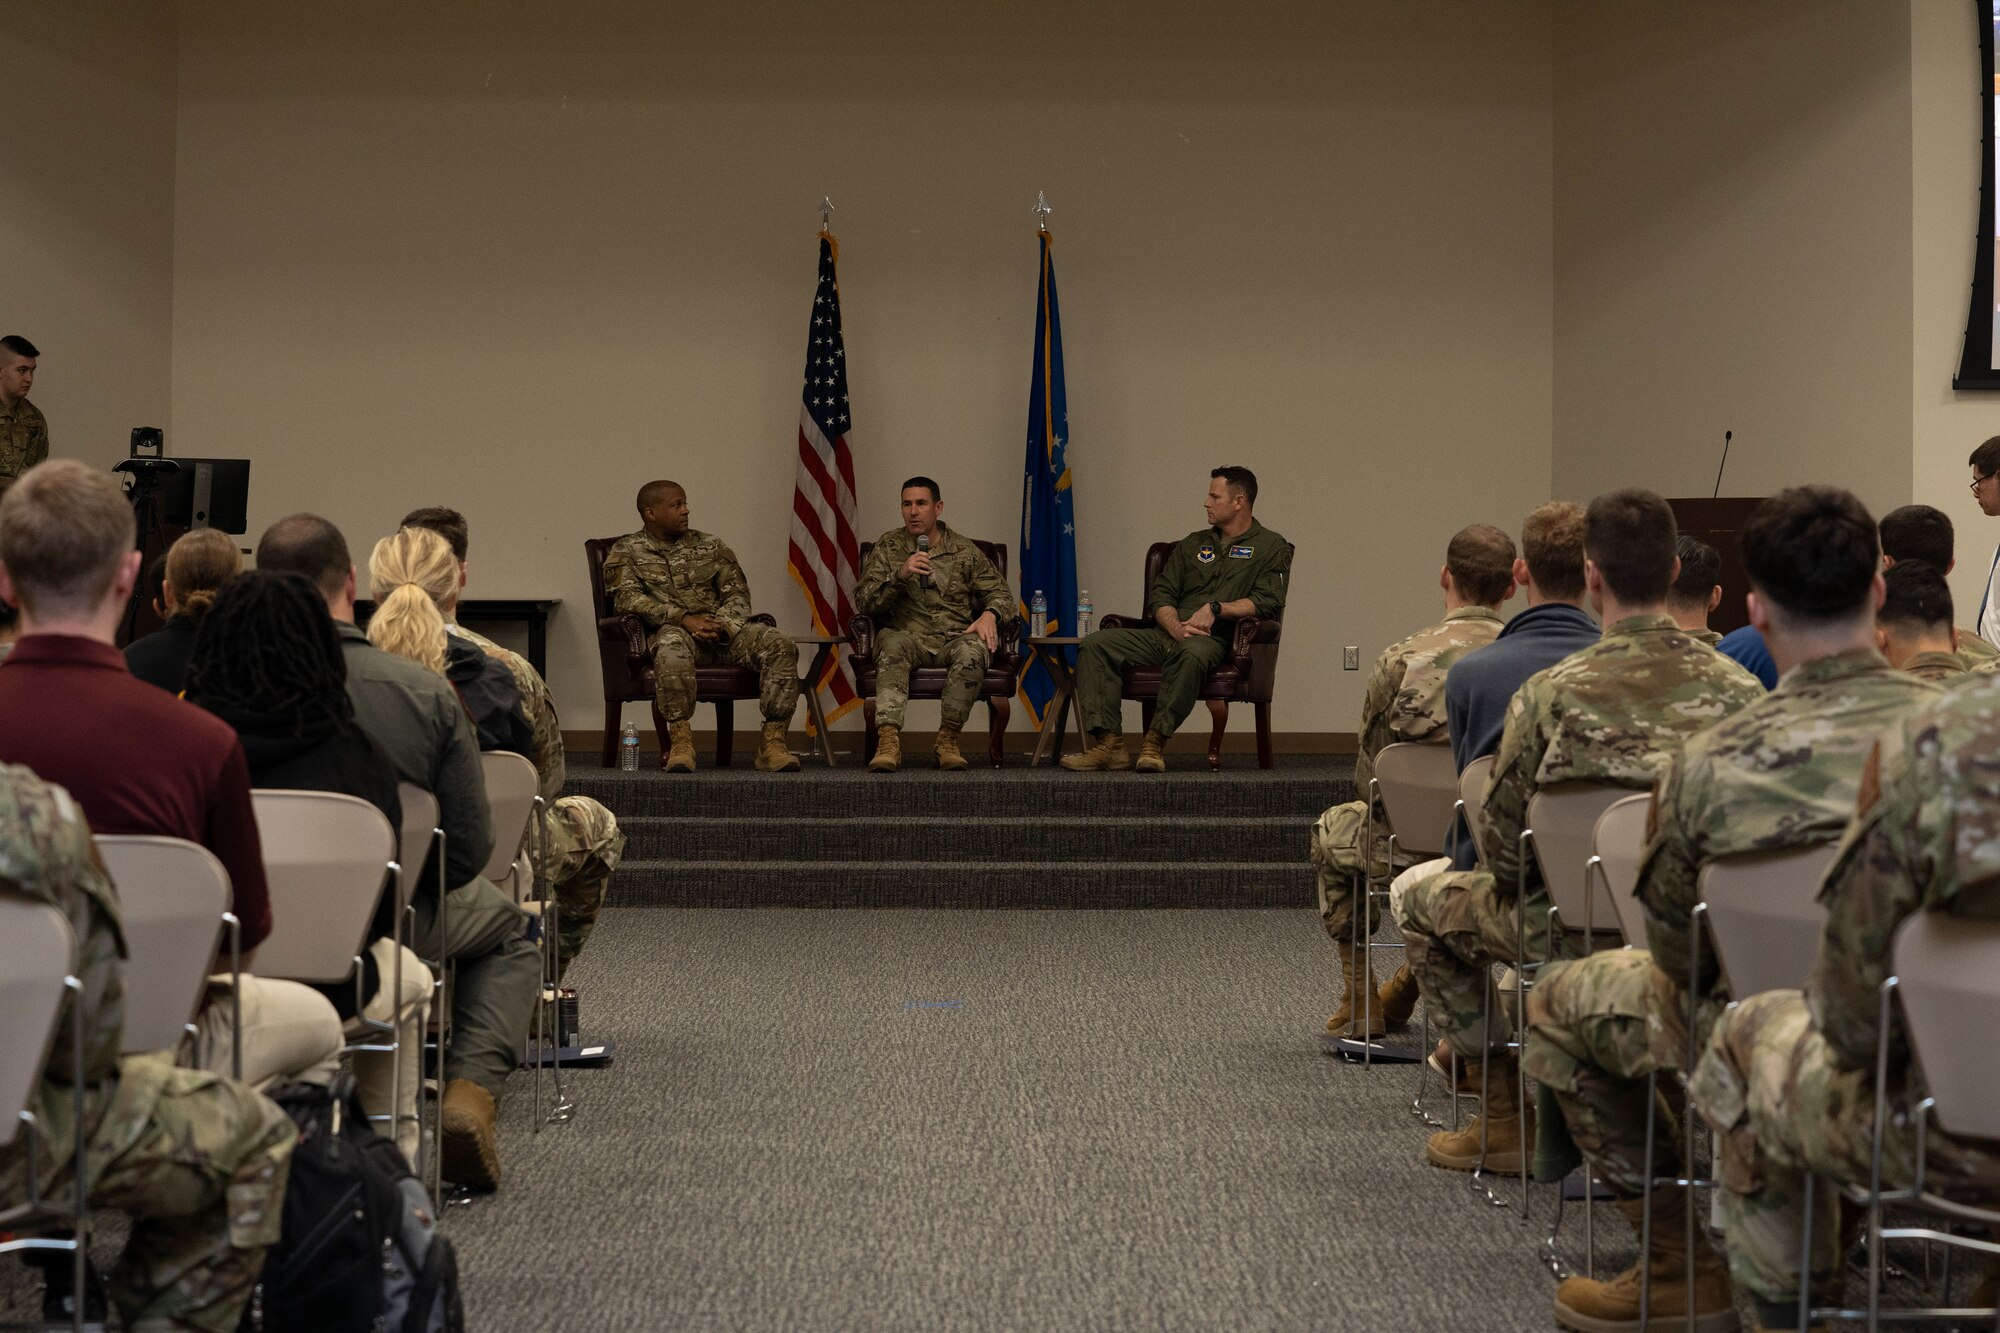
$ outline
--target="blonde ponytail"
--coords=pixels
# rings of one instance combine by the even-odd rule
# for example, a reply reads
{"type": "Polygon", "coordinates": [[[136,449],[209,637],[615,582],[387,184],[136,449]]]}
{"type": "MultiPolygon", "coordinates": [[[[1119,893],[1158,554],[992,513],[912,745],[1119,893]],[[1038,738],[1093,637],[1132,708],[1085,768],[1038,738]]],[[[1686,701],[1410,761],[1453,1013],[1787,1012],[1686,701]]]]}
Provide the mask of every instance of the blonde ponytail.
{"type": "Polygon", "coordinates": [[[442,677],[446,670],[446,624],[441,610],[457,587],[457,563],[446,540],[429,530],[405,528],[377,543],[369,561],[370,586],[378,605],[367,629],[368,640],[380,649],[409,659],[442,677]]]}

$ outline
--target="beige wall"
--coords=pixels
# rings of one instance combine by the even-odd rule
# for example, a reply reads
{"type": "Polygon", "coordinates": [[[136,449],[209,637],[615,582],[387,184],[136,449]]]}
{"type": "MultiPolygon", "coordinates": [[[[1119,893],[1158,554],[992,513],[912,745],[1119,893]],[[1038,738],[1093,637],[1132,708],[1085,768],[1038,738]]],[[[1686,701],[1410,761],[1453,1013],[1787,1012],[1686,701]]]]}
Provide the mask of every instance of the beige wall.
{"type": "Polygon", "coordinates": [[[53,453],[109,465],[125,455],[132,426],[167,424],[170,409],[176,38],[172,0],[37,0],[9,5],[0,26],[0,67],[7,69],[9,126],[0,175],[0,333],[21,333],[43,352],[32,398],[49,419],[53,453]]]}
{"type": "Polygon", "coordinates": [[[1050,194],[1063,304],[1083,575],[1101,610],[1137,611],[1143,545],[1197,527],[1210,465],[1242,461],[1263,479],[1261,517],[1299,545],[1277,726],[1291,732],[1352,731],[1362,676],[1334,671],[1343,643],[1373,654],[1431,612],[1444,539],[1468,520],[1517,521],[1546,492],[1551,422],[1551,42],[1547,5],[1102,5],[1038,14],[1000,6],[721,7],[350,4],[331,9],[213,1],[182,10],[174,287],[175,447],[254,459],[252,528],[303,507],[343,525],[359,557],[413,504],[454,502],[473,520],[473,595],[560,595],[550,672],[570,727],[595,725],[598,697],[580,540],[633,528],[632,490],[657,474],[686,483],[699,525],[733,542],[762,605],[798,629],[806,615],[783,567],[818,198],[836,201],[863,533],[892,525],[896,483],[915,470],[941,479],[950,520],[973,533],[1016,542],[1033,308],[1035,190],[1050,194]]]}
{"type": "MultiPolygon", "coordinates": [[[[1912,295],[1911,14],[1905,7],[1872,0],[1637,0],[1617,4],[1563,0],[1555,20],[1555,489],[1580,498],[1617,484],[1643,484],[1671,495],[1710,494],[1726,428],[1736,432],[1723,494],[1756,495],[1807,480],[1847,485],[1878,511],[1910,500],[1912,295]]],[[[1925,222],[1965,236],[1970,209],[1925,222]]]]}

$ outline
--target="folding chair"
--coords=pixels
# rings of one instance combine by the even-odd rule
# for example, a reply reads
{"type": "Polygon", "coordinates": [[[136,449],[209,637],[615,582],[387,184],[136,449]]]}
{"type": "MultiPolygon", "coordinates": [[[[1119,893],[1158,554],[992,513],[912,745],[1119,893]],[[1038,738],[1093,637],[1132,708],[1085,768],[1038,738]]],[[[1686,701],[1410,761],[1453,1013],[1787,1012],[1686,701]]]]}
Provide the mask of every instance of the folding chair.
{"type": "Polygon", "coordinates": [[[1495,761],[1493,756],[1489,755],[1472,760],[1459,775],[1459,814],[1463,819],[1475,850],[1483,863],[1484,857],[1482,836],[1485,825],[1483,807],[1485,791],[1490,780],[1495,761]]]}
{"type": "MultiPolygon", "coordinates": [[[[0,1252],[51,1251],[71,1254],[73,1291],[85,1291],[89,1210],[87,1186],[85,1088],[80,1078],[86,1062],[82,983],[76,975],[76,942],[62,911],[54,905],[7,890],[0,890],[0,1011],[8,1015],[0,1033],[0,1148],[10,1147],[23,1130],[29,1135],[25,1169],[29,1199],[11,1208],[0,1208],[0,1231],[16,1233],[61,1225],[73,1229],[68,1238],[21,1235],[0,1239],[0,1252]],[[73,1191],[67,1207],[39,1196],[41,1169],[39,1159],[40,1128],[34,1106],[66,1001],[70,1007],[69,1039],[74,1101],[71,1151],[73,1191]]],[[[85,1302],[77,1300],[70,1327],[78,1333],[85,1329],[85,1302]]]]}
{"type": "MultiPolygon", "coordinates": [[[[535,1043],[534,1134],[545,1121],[541,1111],[541,1072],[558,1045],[550,1040],[549,1005],[556,1003],[554,954],[558,937],[557,905],[548,893],[544,862],[546,851],[546,805],[539,793],[539,775],[530,760],[512,752],[488,751],[481,755],[496,841],[483,875],[496,883],[508,879],[515,902],[523,902],[532,891],[538,897],[534,907],[539,915],[544,979],[531,1038],[535,1043]]],[[[560,1075],[560,1054],[555,1055],[557,1103],[550,1111],[550,1119],[567,1119],[570,1109],[560,1075]]]]}
{"type": "MultiPolygon", "coordinates": [[[[447,908],[445,852],[447,839],[440,822],[439,804],[432,793],[409,782],[399,782],[398,791],[402,820],[398,833],[397,882],[399,927],[405,944],[414,949],[414,904],[419,876],[434,854],[437,880],[435,919],[439,940],[443,940],[447,908]]],[[[435,1030],[436,1061],[433,1075],[439,1096],[428,1132],[421,1127],[421,1096],[419,1109],[422,1162],[417,1174],[427,1182],[431,1199],[441,1200],[441,1160],[438,1148],[441,1132],[441,1100],[444,1083],[444,1060],[450,1032],[450,1013],[456,969],[451,959],[426,959],[433,972],[431,1023],[435,1030]]],[[[400,974],[395,981],[400,997],[400,974]]]]}
{"type": "Polygon", "coordinates": [[[99,835],[93,840],[118,892],[122,926],[129,953],[122,972],[126,1005],[121,1050],[126,1054],[176,1049],[196,1029],[192,1019],[201,1004],[216,947],[218,921],[224,925],[230,955],[234,1076],[241,1078],[240,929],[230,907],[231,887],[227,871],[208,849],[186,840],[150,835],[99,835]]]}

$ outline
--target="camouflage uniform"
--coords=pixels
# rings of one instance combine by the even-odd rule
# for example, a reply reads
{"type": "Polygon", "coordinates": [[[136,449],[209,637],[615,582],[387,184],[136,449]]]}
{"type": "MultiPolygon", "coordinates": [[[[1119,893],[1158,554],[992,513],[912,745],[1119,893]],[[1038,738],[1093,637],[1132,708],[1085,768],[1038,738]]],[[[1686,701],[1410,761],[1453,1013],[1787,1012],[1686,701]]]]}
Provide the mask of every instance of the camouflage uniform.
{"type": "Polygon", "coordinates": [[[2000,658],[2000,650],[1972,630],[1957,628],[1957,653],[1970,667],[2000,658]]]}
{"type": "MultiPolygon", "coordinates": [[[[1530,1029],[1524,1063],[1529,1074],[1553,1092],[1573,1137],[1608,1183],[1624,1197],[1639,1197],[1644,1175],[1645,1078],[1651,1070],[1679,1068],[1687,1053],[1688,979],[1699,871],[1710,860],[1742,852],[1780,850],[1829,842],[1839,836],[1852,811],[1866,757],[1883,731],[1937,692],[1868,650],[1829,657],[1798,666],[1741,713],[1689,739],[1656,795],[1638,886],[1652,949],[1610,950],[1543,970],[1529,998],[1530,1029]]],[[[1697,1042],[1705,1038],[1722,1003],[1717,970],[1709,959],[1695,1021],[1697,1042]]],[[[1667,1132],[1656,1137],[1655,1174],[1679,1174],[1677,1153],[1667,1132]]]]}
{"type": "Polygon", "coordinates": [[[45,418],[31,402],[24,398],[18,401],[11,410],[0,404],[0,488],[46,458],[49,453],[49,438],[45,418]]]}
{"type": "MultiPolygon", "coordinates": [[[[1776,991],[1752,997],[1722,1015],[1690,1084],[1691,1095],[1721,1138],[1721,1209],[1734,1278],[1764,1302],[1783,1303],[1796,1297],[1805,1171],[1848,1185],[1866,1184],[1869,1170],[1880,992],[1896,927],[1919,910],[1991,920],[2000,915],[2000,682],[1982,677],[1938,696],[1886,734],[1863,776],[1857,811],[1820,891],[1829,912],[1817,965],[1806,992],[1776,991]]],[[[1900,1033],[1893,1032],[1887,1065],[1891,1114],[1883,1129],[1883,1187],[1900,1190],[1911,1183],[1916,1106],[1925,1093],[1900,1033]]],[[[1931,1189],[1956,1197],[2000,1195],[2000,1159],[1990,1145],[1954,1139],[1933,1126],[1928,1136],[1931,1189]]],[[[1814,1272],[1831,1272],[1836,1261],[1831,1188],[1817,1192],[1828,1212],[1815,1218],[1814,1272]]]]}
{"type": "MultiPolygon", "coordinates": [[[[74,933],[85,1018],[86,1155],[83,1167],[91,1204],[131,1214],[132,1231],[110,1291],[128,1326],[234,1331],[259,1273],[265,1249],[278,1241],[288,1161],[297,1137],[295,1125],[276,1105],[241,1085],[207,1072],[176,1068],[169,1053],[121,1057],[123,940],[119,903],[79,810],[63,789],[43,783],[22,766],[0,766],[0,883],[62,909],[74,933]]],[[[30,1104],[38,1123],[39,1196],[59,1204],[73,1191],[74,1071],[68,1036],[59,1036],[30,1104]]],[[[0,1206],[11,1207],[27,1200],[28,1134],[0,1150],[0,1206]]],[[[69,1031],[71,998],[64,1003],[61,1032],[69,1031]]]]}
{"type": "Polygon", "coordinates": [[[1530,801],[1539,789],[1567,782],[1596,782],[1642,790],[1650,788],[1688,736],[1739,711],[1764,693],[1753,676],[1681,630],[1664,614],[1632,615],[1606,627],[1601,640],[1528,679],[1512,700],[1483,806],[1485,870],[1446,872],[1416,887],[1406,898],[1404,930],[1409,960],[1429,1011],[1455,1049],[1470,1058],[1484,1057],[1482,1006],[1492,989],[1492,963],[1538,962],[1568,951],[1564,939],[1549,939],[1550,903],[1536,866],[1527,865],[1526,898],[1516,901],[1521,866],[1519,841],[1530,801]],[[1515,958],[1521,922],[1527,926],[1526,959],[1515,958]]]}
{"type": "Polygon", "coordinates": [[[1969,663],[1962,654],[1933,651],[1916,654],[1903,664],[1902,670],[1924,681],[1940,685],[1947,684],[1965,675],[1969,669],[1969,663]]]}
{"type": "Polygon", "coordinates": [[[559,796],[566,781],[566,760],[556,707],[546,682],[523,657],[458,625],[452,632],[475,643],[507,667],[519,691],[533,734],[532,756],[539,776],[539,792],[548,806],[548,874],[558,905],[561,965],[565,968],[580,952],[596,922],[610,877],[620,862],[626,839],[611,811],[593,798],[581,795],[559,796]]]}
{"type": "Polygon", "coordinates": [[[1690,637],[1710,647],[1714,647],[1718,645],[1723,637],[1721,633],[1710,629],[1704,628],[1699,630],[1689,631],[1690,637]]]}
{"type": "Polygon", "coordinates": [[[930,586],[900,575],[900,568],[916,550],[915,538],[900,526],[882,535],[874,545],[854,590],[854,609],[876,619],[877,711],[878,724],[903,727],[910,671],[917,666],[945,666],[946,680],[942,695],[942,717],[945,724],[963,726],[979,696],[991,657],[982,641],[967,629],[980,615],[991,612],[1003,637],[1017,617],[1014,593],[979,548],[940,522],[932,539],[930,586]]]}
{"type": "Polygon", "coordinates": [[[1329,935],[1339,943],[1350,938],[1355,877],[1367,868],[1373,878],[1386,878],[1391,869],[1386,862],[1386,826],[1375,830],[1377,854],[1373,868],[1364,866],[1363,846],[1367,839],[1368,809],[1366,795],[1373,777],[1373,757],[1392,743],[1447,743],[1444,685],[1449,666],[1467,653],[1494,641],[1503,626],[1500,616],[1485,606],[1467,606],[1450,611],[1442,621],[1387,647],[1379,657],[1366,686],[1355,771],[1355,788],[1365,799],[1335,805],[1318,817],[1309,841],[1310,858],[1317,872],[1320,913],[1329,935]]]}
{"type": "Polygon", "coordinates": [[[695,706],[697,665],[733,664],[759,672],[761,712],[766,721],[789,721],[795,711],[799,688],[797,644],[772,626],[749,622],[751,611],[749,589],[736,556],[719,538],[691,529],[675,542],[663,542],[642,531],[619,538],[606,559],[602,577],[617,612],[638,615],[653,631],[658,709],[670,725],[690,720],[695,706]],[[679,627],[684,617],[693,614],[712,616],[724,623],[725,642],[699,641],[679,627]]]}

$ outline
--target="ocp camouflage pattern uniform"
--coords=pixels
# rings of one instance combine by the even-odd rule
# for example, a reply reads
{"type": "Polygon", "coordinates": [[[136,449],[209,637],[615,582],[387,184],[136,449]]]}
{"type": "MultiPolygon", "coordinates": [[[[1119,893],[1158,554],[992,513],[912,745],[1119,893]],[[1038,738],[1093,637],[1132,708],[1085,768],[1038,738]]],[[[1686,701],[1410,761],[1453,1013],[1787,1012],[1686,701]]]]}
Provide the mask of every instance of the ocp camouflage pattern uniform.
{"type": "Polygon", "coordinates": [[[456,624],[451,631],[475,643],[507,667],[516,684],[533,734],[532,758],[539,776],[539,792],[548,807],[548,874],[558,905],[560,963],[565,970],[580,952],[595,925],[608,884],[621,859],[626,840],[611,811],[590,796],[559,794],[566,782],[566,758],[556,707],[546,682],[524,657],[456,624]]]}
{"type": "Polygon", "coordinates": [[[18,477],[28,469],[45,460],[49,453],[49,438],[46,420],[35,406],[25,398],[18,401],[11,410],[0,404],[0,486],[18,477]]]}
{"type": "MultiPolygon", "coordinates": [[[[1387,647],[1379,656],[1365,688],[1354,784],[1364,799],[1330,806],[1316,821],[1309,840],[1310,857],[1317,873],[1320,913],[1329,935],[1337,942],[1348,941],[1354,909],[1355,877],[1364,871],[1368,820],[1367,794],[1374,775],[1374,756],[1392,743],[1446,744],[1448,740],[1444,688],[1448,668],[1464,655],[1495,640],[1504,623],[1494,610],[1477,605],[1453,609],[1439,622],[1387,647]]],[[[1380,823],[1378,810],[1372,877],[1387,877],[1387,826],[1380,823]]]]}
{"type": "Polygon", "coordinates": [[[1902,670],[1924,681],[1935,684],[1947,684],[1966,675],[1971,667],[1962,654],[1936,651],[1928,651],[1915,655],[1903,664],[1902,670]]]}
{"type": "Polygon", "coordinates": [[[759,673],[761,714],[766,721],[789,721],[796,709],[799,687],[796,644],[773,626],[748,622],[752,611],[747,581],[732,550],[717,537],[691,529],[675,542],[659,541],[643,530],[620,538],[607,557],[602,575],[616,611],[639,616],[652,630],[658,710],[670,725],[691,720],[695,706],[697,665],[731,664],[759,673]],[[713,616],[724,624],[725,642],[699,641],[679,626],[687,615],[713,616]]]}
{"type": "MultiPolygon", "coordinates": [[[[175,1067],[171,1052],[121,1057],[124,940],[118,899],[79,809],[63,789],[40,781],[25,767],[0,765],[0,889],[53,904],[64,913],[75,937],[85,1032],[85,1179],[92,1205],[130,1213],[133,1227],[118,1269],[111,1277],[111,1294],[129,1327],[234,1331],[261,1270],[264,1250],[279,1240],[282,1202],[297,1128],[278,1106],[242,1085],[210,1073],[175,1067]]],[[[74,1189],[74,1070],[68,1034],[74,997],[64,1000],[58,1036],[30,1105],[37,1118],[38,1196],[60,1207],[74,1189]]],[[[0,1151],[0,1207],[27,1202],[28,1133],[0,1151]]]]}
{"type": "MultiPolygon", "coordinates": [[[[1734,1279],[1765,1303],[1785,1303],[1797,1295],[1805,1171],[1853,1186],[1868,1182],[1880,996],[1896,928],[1914,912],[1933,911],[1988,921],[2000,919],[2000,681],[1984,676],[1938,695],[1885,734],[1863,775],[1856,813],[1819,893],[1829,913],[1808,991],[1774,991],[1751,997],[1721,1016],[1691,1082],[1691,1095],[1720,1139],[1721,1212],[1734,1279]]],[[[1890,1119],[1883,1127],[1882,1186],[1898,1190],[1911,1184],[1916,1105],[1926,1094],[1902,1033],[1892,1027],[1888,1059],[1890,1119]]],[[[1977,1197],[1989,1205],[2000,1190],[2000,1159],[1992,1145],[1954,1138],[1933,1126],[1928,1134],[1930,1187],[1951,1197],[1977,1197]]],[[[1814,1274],[1831,1273],[1837,1260],[1832,1189],[1822,1186],[1817,1196],[1828,1211],[1815,1218],[1814,1274]]]]}
{"type": "MultiPolygon", "coordinates": [[[[1836,840],[1850,817],[1866,759],[1884,730],[1937,693],[1935,687],[1894,668],[1872,649],[1841,654],[1799,665],[1742,712],[1690,738],[1655,794],[1636,892],[1646,916],[1648,948],[1615,949],[1552,965],[1540,974],[1529,997],[1530,1031],[1523,1061],[1529,1075],[1553,1092],[1574,1140],[1604,1180],[1623,1197],[1639,1198],[1645,1174],[1646,1075],[1682,1066],[1688,1047],[1688,982],[1700,870],[1709,861],[1739,853],[1800,848],[1836,840]]],[[[1711,954],[1705,953],[1694,1038],[1703,1041],[1727,997],[1711,954]]],[[[1656,1136],[1655,1174],[1678,1174],[1678,1155],[1669,1130],[1656,1136]]]]}
{"type": "Polygon", "coordinates": [[[2000,650],[1972,630],[1957,627],[1957,652],[1971,667],[2000,658],[2000,650]]]}
{"type": "Polygon", "coordinates": [[[1404,900],[1407,955],[1430,1014],[1460,1054],[1481,1059],[1486,1051],[1481,1007],[1492,991],[1491,964],[1542,960],[1568,952],[1566,940],[1549,938],[1549,897],[1531,857],[1526,869],[1525,896],[1516,901],[1521,865],[1519,840],[1531,799],[1541,789],[1572,781],[1649,790],[1688,736],[1741,710],[1764,693],[1756,678],[1676,626],[1670,617],[1656,613],[1626,617],[1606,627],[1601,640],[1528,679],[1512,700],[1483,803],[1485,870],[1445,872],[1418,885],[1404,900]],[[1517,959],[1517,931],[1526,924],[1526,959],[1517,959]]]}
{"type": "Polygon", "coordinates": [[[980,694],[991,656],[978,636],[966,632],[973,621],[990,611],[1003,638],[1017,617],[1015,595],[979,547],[939,521],[929,549],[932,571],[928,588],[917,577],[902,577],[900,569],[916,550],[915,537],[901,526],[878,537],[857,582],[853,600],[857,612],[876,618],[877,718],[879,725],[903,727],[910,673],[914,667],[943,665],[947,675],[941,698],[941,718],[947,726],[963,726],[980,694]]]}

